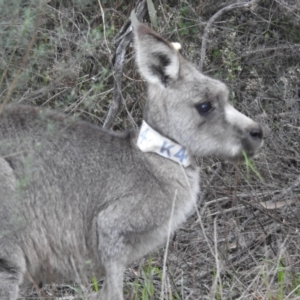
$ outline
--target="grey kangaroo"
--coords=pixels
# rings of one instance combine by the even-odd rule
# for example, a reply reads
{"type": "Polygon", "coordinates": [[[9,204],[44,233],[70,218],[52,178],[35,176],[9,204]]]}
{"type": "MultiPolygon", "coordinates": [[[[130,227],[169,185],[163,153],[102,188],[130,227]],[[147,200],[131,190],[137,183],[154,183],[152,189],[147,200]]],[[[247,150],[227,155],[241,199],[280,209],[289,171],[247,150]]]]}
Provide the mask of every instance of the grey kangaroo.
{"type": "Polygon", "coordinates": [[[263,134],[260,125],[236,110],[228,103],[228,90],[224,83],[201,74],[194,65],[183,58],[175,46],[143,24],[138,23],[133,26],[137,68],[148,84],[148,99],[144,110],[142,127],[138,130],[115,133],[54,111],[29,106],[7,105],[0,115],[0,300],[12,300],[17,299],[20,285],[24,282],[43,283],[64,280],[84,283],[92,277],[105,276],[105,282],[97,298],[118,300],[123,299],[123,271],[126,266],[164,243],[169,230],[174,231],[193,211],[199,191],[199,158],[214,155],[224,160],[235,162],[243,159],[243,150],[251,157],[262,144],[263,134]]]}

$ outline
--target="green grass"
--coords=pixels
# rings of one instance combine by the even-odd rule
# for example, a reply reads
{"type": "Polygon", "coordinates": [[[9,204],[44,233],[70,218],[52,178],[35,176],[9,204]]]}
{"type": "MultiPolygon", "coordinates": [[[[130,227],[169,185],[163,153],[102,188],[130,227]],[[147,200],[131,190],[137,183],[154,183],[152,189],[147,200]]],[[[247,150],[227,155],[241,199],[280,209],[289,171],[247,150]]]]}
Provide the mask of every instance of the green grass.
{"type": "Polygon", "coordinates": [[[95,292],[99,292],[99,288],[97,278],[96,277],[92,277],[92,282],[93,288],[95,292]]]}
{"type": "Polygon", "coordinates": [[[249,179],[250,175],[250,171],[254,173],[261,181],[265,181],[264,180],[262,176],[257,169],[254,162],[251,158],[250,159],[244,150],[243,153],[245,163],[247,170],[247,176],[249,179]]]}
{"type": "Polygon", "coordinates": [[[162,271],[159,267],[155,266],[152,260],[153,259],[150,259],[147,265],[143,266],[141,270],[141,276],[137,281],[135,284],[135,295],[134,299],[137,300],[149,300],[154,299],[155,293],[155,280],[162,280],[162,271]]]}

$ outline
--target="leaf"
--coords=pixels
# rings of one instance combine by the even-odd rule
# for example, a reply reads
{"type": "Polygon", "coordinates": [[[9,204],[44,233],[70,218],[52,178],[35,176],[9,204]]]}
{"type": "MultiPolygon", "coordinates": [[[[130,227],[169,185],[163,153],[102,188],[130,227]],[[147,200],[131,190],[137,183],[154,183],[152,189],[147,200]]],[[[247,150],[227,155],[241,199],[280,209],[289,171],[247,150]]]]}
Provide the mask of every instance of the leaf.
{"type": "Polygon", "coordinates": [[[139,22],[137,18],[134,10],[132,10],[131,13],[130,17],[131,23],[133,26],[137,26],[135,25],[139,24],[139,22]]]}
{"type": "Polygon", "coordinates": [[[152,25],[154,29],[157,29],[158,28],[157,21],[157,13],[156,11],[152,0],[147,0],[147,5],[150,18],[151,22],[152,25]]]}

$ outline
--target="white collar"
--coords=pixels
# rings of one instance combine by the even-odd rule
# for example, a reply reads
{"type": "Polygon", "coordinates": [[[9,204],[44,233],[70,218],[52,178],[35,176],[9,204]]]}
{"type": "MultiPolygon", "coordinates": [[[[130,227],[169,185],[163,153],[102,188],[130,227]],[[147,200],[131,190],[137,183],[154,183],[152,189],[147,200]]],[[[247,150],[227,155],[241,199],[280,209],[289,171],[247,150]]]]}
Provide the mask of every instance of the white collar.
{"type": "Polygon", "coordinates": [[[159,154],[159,155],[174,161],[180,164],[185,167],[188,167],[190,164],[190,160],[186,148],[178,144],[163,136],[157,132],[152,128],[143,120],[138,139],[137,145],[141,151],[146,152],[153,152],[159,154]]]}

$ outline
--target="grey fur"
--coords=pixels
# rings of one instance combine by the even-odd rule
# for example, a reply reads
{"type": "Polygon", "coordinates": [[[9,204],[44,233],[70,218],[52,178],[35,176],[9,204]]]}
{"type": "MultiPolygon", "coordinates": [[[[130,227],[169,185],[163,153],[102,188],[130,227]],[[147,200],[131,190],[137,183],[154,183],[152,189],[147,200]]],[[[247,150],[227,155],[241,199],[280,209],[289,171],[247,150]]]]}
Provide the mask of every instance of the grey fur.
{"type": "Polygon", "coordinates": [[[228,102],[228,90],[224,84],[201,74],[194,65],[185,60],[172,45],[143,24],[137,24],[134,29],[138,68],[148,83],[148,99],[143,118],[159,133],[186,147],[193,162],[191,166],[183,169],[180,165],[156,154],[141,152],[136,145],[138,130],[119,133],[109,132],[90,124],[52,111],[23,106],[7,106],[0,116],[0,300],[13,300],[17,297],[19,286],[23,281],[50,282],[61,280],[74,280],[83,284],[93,276],[106,275],[105,284],[99,296],[100,299],[123,300],[123,268],[132,262],[163,244],[167,235],[172,205],[175,200],[172,222],[172,231],[176,229],[193,210],[199,190],[199,169],[196,162],[198,158],[213,154],[223,159],[235,161],[241,158],[243,149],[251,156],[262,144],[262,132],[259,125],[232,108],[228,102]],[[214,108],[206,114],[200,114],[197,108],[203,102],[209,102],[214,108]]]}

